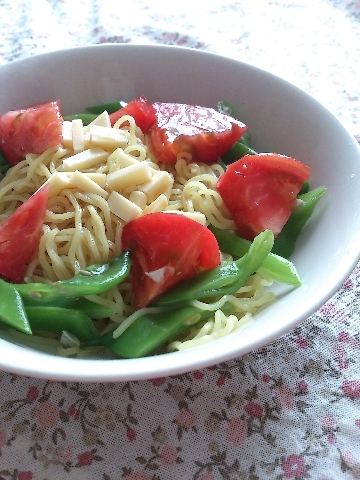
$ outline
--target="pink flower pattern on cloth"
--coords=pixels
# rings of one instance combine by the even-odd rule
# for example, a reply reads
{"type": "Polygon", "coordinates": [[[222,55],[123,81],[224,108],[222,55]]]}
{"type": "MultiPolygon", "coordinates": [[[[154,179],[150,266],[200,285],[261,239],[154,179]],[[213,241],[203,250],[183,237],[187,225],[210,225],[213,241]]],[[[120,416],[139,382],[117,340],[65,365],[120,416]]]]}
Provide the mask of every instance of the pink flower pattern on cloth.
{"type": "MultiPolygon", "coordinates": [[[[173,377],[112,384],[81,384],[32,379],[0,372],[0,480],[279,480],[288,479],[341,480],[360,479],[360,266],[357,267],[343,286],[319,311],[293,331],[267,346],[243,357],[205,369],[173,377]]],[[[1,0],[0,5],[0,65],[34,54],[62,48],[97,43],[171,44],[206,50],[235,58],[271,71],[306,90],[334,112],[360,143],[360,0],[287,0],[271,1],[259,0],[191,2],[170,2],[135,0],[127,4],[93,0],[1,0]]]]}

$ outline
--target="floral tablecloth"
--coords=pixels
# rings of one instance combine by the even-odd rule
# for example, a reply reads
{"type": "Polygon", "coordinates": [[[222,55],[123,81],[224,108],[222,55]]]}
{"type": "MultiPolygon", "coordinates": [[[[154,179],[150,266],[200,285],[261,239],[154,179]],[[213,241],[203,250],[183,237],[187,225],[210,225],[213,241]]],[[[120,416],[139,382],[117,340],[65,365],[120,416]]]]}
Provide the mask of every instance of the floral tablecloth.
{"type": "MultiPolygon", "coordinates": [[[[0,371],[0,479],[5,480],[211,480],[302,479],[331,480],[360,478],[360,268],[359,264],[337,293],[315,314],[296,329],[268,346],[237,359],[206,369],[168,378],[113,384],[90,384],[55,382],[21,377],[0,371]]],[[[345,123],[352,134],[360,141],[360,0],[338,0],[217,0],[148,1],[64,0],[0,0],[0,64],[38,53],[66,47],[108,42],[182,45],[219,53],[259,66],[287,79],[310,93],[328,107],[345,123]]]]}

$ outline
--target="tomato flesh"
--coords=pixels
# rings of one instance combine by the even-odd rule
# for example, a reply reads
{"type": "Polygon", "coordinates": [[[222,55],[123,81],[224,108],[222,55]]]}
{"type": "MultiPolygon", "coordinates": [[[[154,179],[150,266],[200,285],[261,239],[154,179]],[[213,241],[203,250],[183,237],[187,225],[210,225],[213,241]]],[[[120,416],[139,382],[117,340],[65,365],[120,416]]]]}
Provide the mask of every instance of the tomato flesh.
{"type": "Polygon", "coordinates": [[[49,184],[39,190],[19,207],[16,210],[11,216],[5,219],[0,222],[0,276],[7,280],[18,283],[23,282],[29,262],[32,260],[37,251],[44,221],[49,193],[49,184]]]}
{"type": "Polygon", "coordinates": [[[131,274],[133,285],[135,309],[142,308],[148,305],[159,295],[179,283],[195,275],[199,269],[209,269],[220,265],[220,252],[216,238],[208,228],[180,214],[159,212],[146,215],[130,222],[123,228],[122,241],[123,250],[128,249],[132,252],[132,261],[131,274]]]}
{"type": "Polygon", "coordinates": [[[147,136],[150,147],[157,159],[167,164],[176,164],[177,156],[181,151],[191,154],[193,162],[214,163],[247,131],[247,126],[231,117],[210,108],[183,104],[158,102],[153,104],[156,112],[157,121],[150,129],[147,136]]]}
{"type": "Polygon", "coordinates": [[[60,112],[60,105],[59,101],[52,101],[25,109],[9,111],[0,116],[0,147],[10,165],[14,165],[23,160],[26,154],[31,153],[40,154],[49,148],[56,145],[60,145],[62,140],[62,125],[63,119],[60,112]]]}
{"type": "Polygon", "coordinates": [[[129,103],[124,107],[111,114],[110,115],[110,119],[111,125],[114,125],[118,119],[125,115],[129,115],[133,117],[137,126],[141,129],[143,133],[146,133],[149,129],[156,121],[155,110],[151,103],[148,102],[145,96],[141,96],[134,100],[129,103]]]}
{"type": "Polygon", "coordinates": [[[289,218],[296,205],[296,198],[304,182],[310,178],[310,168],[299,161],[289,157],[277,154],[258,154],[256,155],[247,155],[230,165],[218,181],[217,188],[236,225],[237,232],[241,237],[251,240],[258,234],[266,229],[271,229],[276,237],[289,218]]]}

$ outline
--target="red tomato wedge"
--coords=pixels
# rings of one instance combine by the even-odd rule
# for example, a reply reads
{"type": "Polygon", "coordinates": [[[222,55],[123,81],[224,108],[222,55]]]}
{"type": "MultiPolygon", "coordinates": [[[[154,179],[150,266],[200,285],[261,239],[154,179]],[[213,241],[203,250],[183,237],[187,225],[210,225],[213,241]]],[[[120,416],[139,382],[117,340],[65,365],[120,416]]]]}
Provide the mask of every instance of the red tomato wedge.
{"type": "Polygon", "coordinates": [[[256,155],[247,155],[227,167],[226,171],[218,180],[217,189],[231,214],[237,228],[237,232],[241,237],[251,240],[264,229],[271,229],[276,237],[287,221],[296,204],[296,198],[304,182],[310,178],[310,168],[293,158],[277,154],[258,154],[256,155]]]}
{"type": "Polygon", "coordinates": [[[60,112],[60,106],[59,101],[53,101],[24,109],[11,111],[0,116],[0,148],[3,152],[10,165],[14,165],[23,160],[26,154],[30,153],[41,154],[51,146],[60,145],[62,140],[62,125],[63,119],[60,112]]]}
{"type": "Polygon", "coordinates": [[[123,248],[132,252],[132,262],[131,273],[133,284],[135,309],[142,308],[148,305],[159,295],[179,283],[195,275],[199,269],[207,269],[214,268],[220,264],[220,252],[216,238],[208,228],[180,214],[160,212],[149,214],[129,222],[123,229],[122,240],[123,248]]]}
{"type": "Polygon", "coordinates": [[[167,164],[176,164],[177,156],[181,151],[191,153],[193,162],[214,163],[247,131],[247,126],[235,119],[211,108],[173,103],[153,103],[156,112],[157,122],[151,127],[147,135],[150,147],[157,159],[167,164]]]}
{"type": "Polygon", "coordinates": [[[0,222],[0,276],[7,280],[18,283],[23,282],[29,262],[32,260],[37,251],[44,221],[49,193],[49,184],[39,190],[20,206],[15,211],[11,216],[0,222]]]}
{"type": "Polygon", "coordinates": [[[156,113],[154,108],[151,103],[148,102],[145,96],[141,96],[134,100],[129,103],[124,107],[111,114],[110,115],[110,119],[111,125],[114,125],[118,119],[125,115],[129,115],[133,117],[137,126],[141,129],[143,133],[146,133],[149,129],[156,121],[156,113]]]}

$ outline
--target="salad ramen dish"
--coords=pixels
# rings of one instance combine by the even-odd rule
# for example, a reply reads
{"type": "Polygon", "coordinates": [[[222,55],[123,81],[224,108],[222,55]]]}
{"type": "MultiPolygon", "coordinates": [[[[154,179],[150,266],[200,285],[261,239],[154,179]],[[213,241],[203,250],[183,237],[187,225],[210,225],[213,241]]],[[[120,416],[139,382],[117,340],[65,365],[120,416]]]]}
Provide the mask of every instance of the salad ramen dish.
{"type": "Polygon", "coordinates": [[[2,351],[12,353],[2,360],[1,368],[17,373],[63,380],[108,381],[150,378],[196,369],[238,356],[267,343],[307,318],[333,294],[355,265],[359,254],[352,246],[359,235],[360,216],[341,204],[340,190],[357,179],[359,149],[344,127],[320,104],[283,80],[244,64],[213,55],[179,48],[112,45],[71,49],[22,60],[0,68],[7,96],[0,98],[0,318],[2,351]],[[175,71],[159,60],[159,52],[187,72],[196,58],[198,78],[206,77],[208,65],[217,72],[204,93],[193,76],[182,76],[181,84],[175,71]],[[20,70],[37,77],[43,68],[52,73],[46,79],[17,96],[13,80],[20,70]],[[332,238],[325,248],[321,239],[325,235],[332,238]],[[271,98],[265,94],[267,88],[274,90],[271,98]],[[282,97],[287,106],[277,109],[282,97]],[[62,65],[68,62],[66,80],[62,65]],[[234,80],[230,85],[227,79],[230,73],[234,80]],[[340,230],[337,222],[347,222],[340,230]],[[346,210],[339,215],[339,205],[346,210]],[[337,242],[342,230],[342,243],[337,242]]]}

